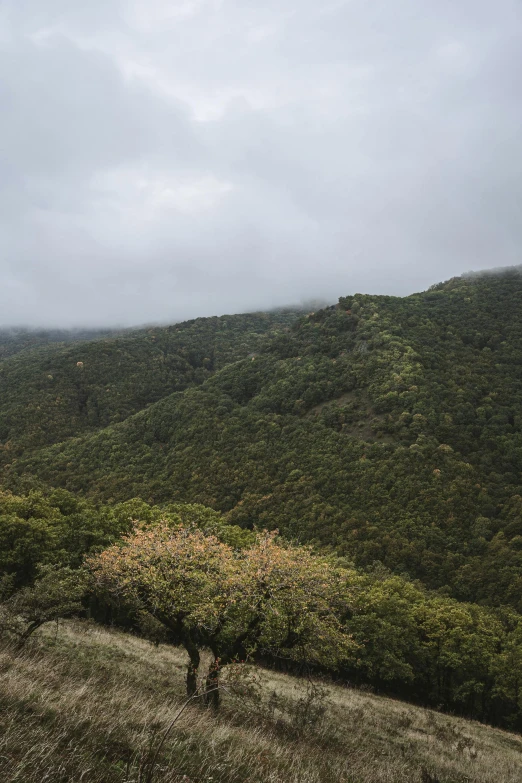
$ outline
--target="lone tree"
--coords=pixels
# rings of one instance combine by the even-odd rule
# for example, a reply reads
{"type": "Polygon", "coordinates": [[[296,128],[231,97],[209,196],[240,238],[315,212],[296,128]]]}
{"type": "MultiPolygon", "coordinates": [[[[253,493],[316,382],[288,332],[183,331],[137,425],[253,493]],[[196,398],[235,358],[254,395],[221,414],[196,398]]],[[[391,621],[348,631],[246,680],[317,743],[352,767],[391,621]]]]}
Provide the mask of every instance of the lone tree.
{"type": "Polygon", "coordinates": [[[260,654],[333,666],[349,657],[356,646],[340,620],[351,600],[353,591],[353,574],[313,554],[310,549],[279,543],[274,533],[260,533],[251,547],[238,550],[195,528],[162,524],[148,529],[137,529],[124,539],[88,561],[97,590],[141,611],[147,612],[166,627],[172,640],[183,645],[188,653],[187,694],[192,695],[196,691],[201,649],[209,649],[214,656],[207,678],[207,690],[213,690],[208,699],[217,707],[219,692],[216,688],[221,668],[233,662],[251,660],[260,654]]]}

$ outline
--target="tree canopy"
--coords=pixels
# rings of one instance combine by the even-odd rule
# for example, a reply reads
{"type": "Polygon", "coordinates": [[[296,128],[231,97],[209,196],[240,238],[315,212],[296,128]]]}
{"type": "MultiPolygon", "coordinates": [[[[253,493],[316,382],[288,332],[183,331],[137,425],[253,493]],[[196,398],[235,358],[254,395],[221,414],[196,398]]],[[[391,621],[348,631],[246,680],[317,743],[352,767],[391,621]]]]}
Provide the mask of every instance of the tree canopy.
{"type": "Polygon", "coordinates": [[[210,649],[221,662],[210,678],[231,660],[253,659],[270,666],[299,667],[305,663],[344,680],[371,686],[383,692],[513,728],[522,728],[522,692],[519,671],[522,649],[521,616],[511,608],[492,609],[456,600],[395,574],[379,563],[365,572],[354,568],[343,558],[321,554],[276,537],[228,525],[224,515],[200,505],[178,503],[159,508],[137,499],[109,506],[79,499],[62,489],[47,494],[34,491],[25,498],[6,493],[0,496],[0,533],[3,543],[0,561],[0,627],[23,640],[25,632],[60,616],[88,611],[98,621],[119,625],[157,642],[184,643],[190,652],[189,687],[194,687],[201,649],[210,649]],[[87,554],[96,578],[85,581],[82,565],[87,554]]]}
{"type": "Polygon", "coordinates": [[[152,527],[138,529],[118,543],[88,560],[98,591],[148,613],[167,628],[171,639],[184,645],[190,658],[187,679],[189,693],[193,691],[202,648],[210,648],[214,657],[212,671],[215,678],[222,665],[266,655],[335,666],[350,656],[356,646],[342,625],[342,617],[352,598],[353,590],[348,571],[337,568],[305,548],[279,543],[272,533],[259,534],[251,546],[238,550],[197,528],[159,524],[152,527]]]}
{"type": "MultiPolygon", "coordinates": [[[[298,318],[293,326],[276,329],[274,323],[259,337],[254,354],[241,359],[235,347],[210,374],[204,369],[205,351],[219,335],[220,345],[236,345],[247,323],[218,318],[213,327],[195,322],[174,332],[176,340],[194,339],[193,359],[187,342],[184,362],[195,360],[203,382],[169,395],[169,379],[154,361],[162,336],[139,337],[148,384],[156,384],[160,399],[134,414],[128,385],[133,377],[130,365],[113,366],[107,402],[117,400],[115,414],[96,420],[97,432],[70,439],[45,449],[27,445],[20,454],[10,441],[4,442],[5,483],[21,492],[42,482],[112,502],[139,496],[153,503],[197,502],[225,513],[229,521],[244,528],[279,529],[284,536],[327,546],[367,568],[377,560],[397,573],[407,573],[433,589],[445,589],[461,600],[522,608],[522,369],[522,276],[517,268],[503,274],[455,279],[424,293],[402,298],[359,295],[341,298],[338,305],[298,318]]],[[[53,421],[54,413],[46,406],[47,390],[24,411],[16,409],[16,428],[32,433],[33,409],[41,422],[53,421]]],[[[104,348],[102,340],[82,350],[85,379],[97,360],[85,357],[104,348]]],[[[74,419],[66,418],[72,435],[74,419]]]]}

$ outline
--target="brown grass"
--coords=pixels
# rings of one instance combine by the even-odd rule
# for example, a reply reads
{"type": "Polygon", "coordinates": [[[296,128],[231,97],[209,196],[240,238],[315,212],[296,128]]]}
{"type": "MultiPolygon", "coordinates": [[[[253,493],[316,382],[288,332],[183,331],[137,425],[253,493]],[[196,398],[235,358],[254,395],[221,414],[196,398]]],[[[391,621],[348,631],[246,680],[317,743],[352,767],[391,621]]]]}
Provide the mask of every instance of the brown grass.
{"type": "MultiPolygon", "coordinates": [[[[326,713],[309,726],[302,719],[306,682],[280,674],[263,671],[258,673],[261,679],[261,703],[225,694],[223,711],[217,718],[205,709],[189,706],[166,740],[154,769],[153,783],[411,783],[519,783],[522,779],[522,739],[516,735],[346,688],[325,685],[326,713]]],[[[12,783],[147,783],[152,755],[170,721],[183,700],[184,653],[177,649],[164,646],[156,648],[144,641],[87,623],[69,623],[43,632],[27,651],[17,657],[8,647],[0,651],[0,782],[12,783]]]]}

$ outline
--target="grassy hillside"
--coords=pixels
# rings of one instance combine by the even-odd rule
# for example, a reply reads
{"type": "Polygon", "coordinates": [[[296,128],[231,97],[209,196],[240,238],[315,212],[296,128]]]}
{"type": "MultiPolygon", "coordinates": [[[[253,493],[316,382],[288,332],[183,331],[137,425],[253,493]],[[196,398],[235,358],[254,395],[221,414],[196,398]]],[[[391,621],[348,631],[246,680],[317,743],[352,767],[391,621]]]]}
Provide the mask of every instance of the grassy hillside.
{"type": "MultiPolygon", "coordinates": [[[[93,431],[119,421],[172,393],[201,383],[216,370],[257,350],[267,331],[288,328],[297,318],[297,312],[275,312],[198,319],[169,327],[157,327],[129,332],[115,336],[99,336],[97,340],[74,339],[75,333],[65,333],[69,341],[56,344],[50,335],[47,345],[38,346],[38,333],[28,333],[31,349],[26,348],[0,362],[0,439],[7,457],[80,434],[93,431]]],[[[9,342],[3,342],[0,335],[0,355],[9,342]]],[[[24,345],[24,333],[18,335],[18,342],[24,345]]]]}
{"type": "MultiPolygon", "coordinates": [[[[7,474],[12,485],[29,474],[48,483],[109,500],[140,496],[158,503],[179,500],[204,503],[225,513],[230,521],[245,527],[278,527],[285,535],[331,547],[366,568],[378,561],[397,572],[407,574],[463,600],[522,607],[522,277],[518,268],[499,274],[454,279],[427,292],[404,298],[358,295],[341,299],[338,305],[302,317],[291,329],[260,342],[257,355],[225,365],[201,384],[165,397],[122,422],[87,436],[12,459],[7,474]]],[[[143,346],[143,356],[152,357],[155,349],[143,346]]]]}
{"type": "MultiPolygon", "coordinates": [[[[381,566],[362,573],[341,559],[311,556],[305,547],[296,550],[290,577],[281,565],[288,561],[281,549],[271,550],[278,568],[272,575],[268,594],[267,570],[260,569],[259,553],[251,549],[262,536],[226,523],[224,515],[203,506],[179,504],[157,507],[136,499],[113,505],[99,505],[59,490],[48,493],[34,492],[22,497],[0,491],[0,632],[18,640],[25,631],[70,612],[67,584],[82,588],[83,603],[99,621],[137,632],[149,639],[184,643],[196,633],[192,621],[206,620],[194,637],[200,648],[213,648],[215,657],[239,657],[279,666],[281,660],[308,661],[323,667],[345,682],[369,685],[389,695],[511,729],[522,729],[522,617],[511,608],[482,607],[430,591],[404,577],[391,574],[381,566]],[[86,583],[80,568],[85,558],[118,543],[139,524],[151,531],[165,525],[218,537],[221,556],[217,562],[211,555],[215,542],[208,549],[198,536],[187,538],[197,547],[180,569],[183,548],[178,538],[175,557],[165,559],[162,568],[169,596],[162,598],[171,609],[190,597],[189,613],[181,627],[164,613],[157,619],[157,595],[149,601],[147,585],[141,584],[137,608],[133,597],[122,593],[143,571],[132,566],[123,584],[110,587],[112,579],[86,583]],[[277,625],[268,627],[261,643],[255,634],[236,646],[239,603],[243,620],[259,603],[244,587],[245,563],[256,561],[255,573],[265,573],[264,587],[259,588],[258,596],[277,625]],[[196,553],[206,552],[204,567],[189,592],[171,593],[180,576],[186,586],[196,553]],[[312,591],[323,598],[327,589],[326,616],[308,602],[312,591]],[[318,622],[304,643],[313,606],[318,622]],[[307,609],[302,623],[296,603],[304,599],[307,609]],[[219,611],[221,619],[215,626],[207,623],[213,611],[219,611]],[[236,599],[236,593],[250,596],[248,607],[236,599]],[[316,649],[314,640],[327,638],[330,644],[316,649]],[[320,624],[333,613],[339,624],[320,624]],[[275,644],[274,628],[287,628],[275,644]],[[206,579],[213,572],[215,595],[206,579]],[[295,630],[289,635],[284,616],[295,630]],[[211,592],[199,592],[205,583],[211,592]],[[285,594],[289,603],[279,604],[285,594]],[[235,572],[233,563],[243,566],[235,572]]],[[[146,545],[141,538],[141,550],[132,544],[125,559],[134,554],[143,567],[146,545]]],[[[153,559],[166,552],[157,539],[153,559]]],[[[73,612],[83,611],[76,591],[73,612]]],[[[115,551],[104,555],[114,564],[115,551]]],[[[258,626],[266,622],[268,617],[262,612],[258,626]]],[[[250,627],[243,623],[240,638],[250,627]]],[[[277,539],[284,549],[288,542],[277,539]]]]}
{"type": "Polygon", "coordinates": [[[86,623],[62,625],[42,633],[29,650],[17,656],[6,646],[0,652],[1,679],[0,684],[0,773],[3,783],[60,783],[71,780],[92,783],[348,783],[518,783],[522,776],[522,740],[516,735],[355,690],[331,685],[323,685],[257,669],[260,685],[254,698],[235,693],[232,684],[219,717],[192,705],[172,728],[159,751],[155,765],[150,764],[183,699],[184,655],[174,647],[155,647],[144,641],[86,623]]]}

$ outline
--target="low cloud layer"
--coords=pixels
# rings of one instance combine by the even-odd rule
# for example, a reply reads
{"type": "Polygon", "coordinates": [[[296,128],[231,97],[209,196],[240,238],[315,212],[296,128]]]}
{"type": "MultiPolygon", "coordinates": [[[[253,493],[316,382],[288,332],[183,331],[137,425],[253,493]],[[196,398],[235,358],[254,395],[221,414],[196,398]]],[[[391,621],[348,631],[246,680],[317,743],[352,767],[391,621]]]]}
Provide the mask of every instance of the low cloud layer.
{"type": "Polygon", "coordinates": [[[522,263],[522,9],[519,0],[397,0],[393,3],[382,0],[147,0],[1,0],[0,15],[0,323],[46,325],[135,324],[270,307],[320,296],[330,300],[354,291],[406,294],[465,271],[522,263]]]}

